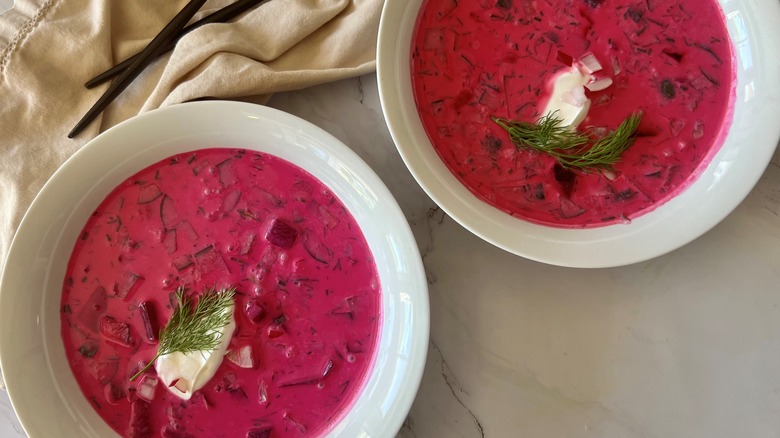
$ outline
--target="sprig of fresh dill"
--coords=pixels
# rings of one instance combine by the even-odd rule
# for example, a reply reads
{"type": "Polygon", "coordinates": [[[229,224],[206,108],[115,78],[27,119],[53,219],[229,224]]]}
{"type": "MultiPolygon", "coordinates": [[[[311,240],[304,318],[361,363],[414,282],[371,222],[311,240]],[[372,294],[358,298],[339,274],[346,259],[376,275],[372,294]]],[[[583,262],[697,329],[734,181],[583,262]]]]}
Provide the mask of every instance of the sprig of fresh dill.
{"type": "Polygon", "coordinates": [[[161,356],[175,352],[186,353],[194,351],[202,351],[213,350],[219,345],[222,335],[218,330],[229,324],[232,314],[227,310],[233,304],[234,288],[223,289],[219,291],[215,289],[207,289],[198,299],[193,309],[191,299],[185,296],[186,290],[181,287],[176,291],[177,305],[169,321],[160,333],[157,353],[149,363],[129,379],[132,381],[153,365],[156,360],[161,356]]]}
{"type": "Polygon", "coordinates": [[[610,168],[614,164],[619,161],[621,155],[633,142],[636,136],[636,132],[642,117],[642,112],[634,113],[626,118],[615,130],[599,138],[590,130],[579,132],[572,130],[567,126],[562,126],[562,120],[556,117],[556,111],[545,115],[535,123],[516,121],[495,117],[491,119],[508,132],[513,143],[517,147],[522,147],[538,151],[553,156],[565,168],[585,171],[610,168]]]}

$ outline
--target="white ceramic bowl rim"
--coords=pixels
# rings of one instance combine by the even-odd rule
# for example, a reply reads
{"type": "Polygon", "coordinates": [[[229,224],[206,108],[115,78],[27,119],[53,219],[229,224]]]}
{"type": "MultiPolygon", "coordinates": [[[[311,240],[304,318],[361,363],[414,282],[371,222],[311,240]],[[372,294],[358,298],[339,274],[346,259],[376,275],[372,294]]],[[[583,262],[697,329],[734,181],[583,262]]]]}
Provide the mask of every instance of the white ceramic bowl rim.
{"type": "Polygon", "coordinates": [[[427,283],[419,251],[409,227],[397,203],[380,179],[356,154],[329,133],[297,117],[268,107],[236,102],[209,101],[176,105],[140,115],[105,132],[78,151],[53,175],[34,200],[16,233],[0,282],[0,361],[11,402],[26,432],[32,437],[66,436],[81,437],[103,437],[116,435],[96,414],[79,389],[68,366],[60,334],[59,303],[66,264],[76,238],[88,216],[117,184],[150,164],[177,153],[209,147],[224,147],[254,149],[279,156],[311,172],[336,194],[360,224],[376,262],[382,288],[382,319],[379,340],[372,371],[353,407],[330,432],[328,436],[394,436],[400,428],[416,395],[427,355],[429,324],[427,283]]]}
{"type": "Polygon", "coordinates": [[[780,4],[775,0],[720,0],[735,50],[737,77],[734,119],[723,146],[695,182],[680,194],[655,210],[625,224],[586,229],[566,229],[543,226],[512,217],[478,199],[454,177],[437,155],[424,131],[415,107],[410,78],[410,53],[411,37],[422,0],[386,1],[381,18],[377,56],[377,70],[380,99],[390,133],[407,167],[428,195],[450,216],[473,233],[504,250],[530,259],[561,266],[594,268],[627,265],[659,256],[682,246],[703,234],[725,218],[747,195],[757,182],[770,160],[780,137],[780,124],[776,121],[780,110],[780,28],[780,4]]]}

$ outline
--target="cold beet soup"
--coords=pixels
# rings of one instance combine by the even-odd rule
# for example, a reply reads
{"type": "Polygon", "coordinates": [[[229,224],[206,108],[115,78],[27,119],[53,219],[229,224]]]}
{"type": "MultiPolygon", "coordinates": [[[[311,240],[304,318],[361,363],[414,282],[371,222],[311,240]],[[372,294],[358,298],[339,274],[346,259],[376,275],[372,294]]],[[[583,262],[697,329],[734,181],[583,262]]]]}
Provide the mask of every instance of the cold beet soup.
{"type": "Polygon", "coordinates": [[[180,154],[151,165],[117,186],[90,217],[73,249],[63,286],[61,314],[62,336],[70,367],[83,393],[98,414],[119,434],[126,437],[248,437],[317,436],[326,433],[352,404],[372,368],[380,318],[380,284],[372,255],[355,219],[326,186],[302,169],[275,156],[246,150],[214,148],[180,154]],[[189,353],[176,352],[167,348],[191,349],[189,353]]]}
{"type": "Polygon", "coordinates": [[[631,221],[669,200],[694,181],[720,147],[730,126],[735,92],[735,74],[732,48],[722,12],[716,0],[473,0],[425,0],[418,16],[411,47],[412,87],[421,122],[439,156],[457,178],[479,198],[497,208],[525,220],[556,227],[595,227],[631,221]],[[581,168],[545,152],[517,142],[515,135],[525,135],[560,155],[576,149],[579,158],[601,139],[617,137],[631,116],[639,120],[621,145],[627,146],[612,163],[588,156],[581,168]],[[551,118],[585,141],[572,149],[562,149],[563,145],[576,145],[569,136],[556,143],[538,129],[551,118]],[[535,125],[531,131],[511,131],[497,119],[535,125]]]}

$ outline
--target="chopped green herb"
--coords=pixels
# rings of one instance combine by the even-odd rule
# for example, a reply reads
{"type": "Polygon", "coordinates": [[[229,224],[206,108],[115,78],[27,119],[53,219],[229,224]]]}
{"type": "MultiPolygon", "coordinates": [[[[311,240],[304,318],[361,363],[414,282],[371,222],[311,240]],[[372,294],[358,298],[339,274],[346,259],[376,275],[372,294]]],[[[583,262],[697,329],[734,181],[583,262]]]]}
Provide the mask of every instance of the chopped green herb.
{"type": "Polygon", "coordinates": [[[94,357],[98,350],[98,345],[89,345],[85,344],[81,346],[80,346],[78,350],[79,352],[83,357],[90,358],[94,357]]]}
{"type": "Polygon", "coordinates": [[[608,168],[619,161],[621,155],[632,143],[636,135],[636,130],[641,120],[642,113],[635,113],[625,119],[614,131],[599,138],[594,138],[592,131],[578,132],[570,130],[568,126],[562,126],[562,121],[555,116],[555,112],[543,116],[537,123],[522,122],[493,117],[493,121],[505,129],[509,134],[514,146],[535,150],[552,156],[565,168],[585,171],[608,168]]]}
{"type": "Polygon", "coordinates": [[[661,93],[665,98],[672,99],[676,96],[676,92],[674,84],[670,80],[666,79],[661,82],[660,87],[661,93]]]}

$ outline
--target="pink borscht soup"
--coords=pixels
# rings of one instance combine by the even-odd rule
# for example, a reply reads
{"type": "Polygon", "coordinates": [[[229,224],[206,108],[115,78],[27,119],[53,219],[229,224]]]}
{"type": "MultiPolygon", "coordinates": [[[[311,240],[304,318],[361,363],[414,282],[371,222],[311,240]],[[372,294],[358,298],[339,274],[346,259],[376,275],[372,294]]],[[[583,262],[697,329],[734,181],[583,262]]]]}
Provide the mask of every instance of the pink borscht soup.
{"type": "Polygon", "coordinates": [[[720,147],[730,126],[736,82],[732,48],[721,9],[715,0],[688,1],[666,0],[425,0],[418,16],[411,47],[412,87],[421,122],[435,150],[452,173],[479,198],[497,208],[524,220],[555,227],[594,227],[627,222],[660,206],[693,182],[720,147]],[[593,134],[613,132],[630,114],[642,114],[633,142],[615,164],[596,169],[572,169],[545,153],[515,144],[507,131],[492,118],[534,123],[553,112],[547,110],[562,72],[575,68],[592,75],[581,96],[563,93],[561,100],[585,109],[576,130],[593,134]]]}
{"type": "Polygon", "coordinates": [[[246,150],[215,148],[183,153],[158,162],[135,174],[113,190],[90,217],[76,243],[68,265],[62,295],[61,330],[68,361],[81,390],[97,413],[120,435],[128,437],[245,437],[317,436],[326,433],[354,402],[372,367],[380,318],[380,283],[372,255],[356,221],[331,191],[309,173],[275,156],[246,150]],[[205,291],[234,288],[233,309],[234,330],[213,376],[186,400],[174,393],[178,379],[166,386],[154,367],[144,368],[155,357],[162,332],[178,305],[177,291],[181,290],[194,306],[205,291]]]}

